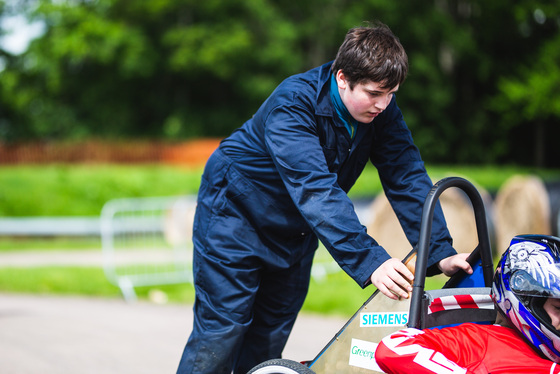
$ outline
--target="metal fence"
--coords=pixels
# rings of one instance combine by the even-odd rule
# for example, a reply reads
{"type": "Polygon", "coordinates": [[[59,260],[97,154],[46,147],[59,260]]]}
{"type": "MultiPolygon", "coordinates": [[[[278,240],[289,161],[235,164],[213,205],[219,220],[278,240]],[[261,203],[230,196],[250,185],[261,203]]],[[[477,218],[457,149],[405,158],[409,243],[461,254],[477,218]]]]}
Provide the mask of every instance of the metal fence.
{"type": "Polygon", "coordinates": [[[129,198],[111,200],[104,205],[100,217],[103,260],[103,269],[109,281],[120,288],[126,301],[136,301],[136,287],[192,282],[192,224],[196,202],[194,196],[177,196],[179,197],[129,198]]]}
{"type": "MultiPolygon", "coordinates": [[[[196,196],[177,196],[175,197],[129,198],[111,200],[105,204],[101,212],[100,221],[104,272],[111,283],[119,287],[126,301],[136,301],[135,288],[139,287],[192,282],[192,227],[196,205],[196,196]]],[[[339,267],[321,244],[315,256],[312,272],[312,277],[317,281],[323,280],[328,274],[340,271],[339,267]]]]}

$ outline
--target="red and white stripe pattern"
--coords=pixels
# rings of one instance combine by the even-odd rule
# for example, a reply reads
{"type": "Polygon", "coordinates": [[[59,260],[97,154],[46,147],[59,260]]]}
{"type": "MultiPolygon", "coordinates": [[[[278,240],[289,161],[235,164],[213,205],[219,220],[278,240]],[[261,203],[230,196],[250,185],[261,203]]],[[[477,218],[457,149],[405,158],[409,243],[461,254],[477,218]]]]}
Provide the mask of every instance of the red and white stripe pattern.
{"type": "Polygon", "coordinates": [[[445,310],[464,309],[494,309],[494,304],[490,295],[453,295],[451,296],[446,296],[434,299],[428,308],[428,314],[430,314],[445,310]]]}

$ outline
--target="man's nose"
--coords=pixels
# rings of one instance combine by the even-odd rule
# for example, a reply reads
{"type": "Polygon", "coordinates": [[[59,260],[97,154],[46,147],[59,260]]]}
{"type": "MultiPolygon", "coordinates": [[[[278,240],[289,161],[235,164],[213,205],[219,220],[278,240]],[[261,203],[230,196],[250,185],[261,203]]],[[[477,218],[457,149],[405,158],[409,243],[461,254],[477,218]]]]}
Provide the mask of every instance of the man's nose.
{"type": "Polygon", "coordinates": [[[391,95],[386,95],[388,96],[385,96],[376,101],[375,105],[376,109],[380,110],[381,111],[385,110],[386,108],[389,104],[391,100],[391,95]]]}

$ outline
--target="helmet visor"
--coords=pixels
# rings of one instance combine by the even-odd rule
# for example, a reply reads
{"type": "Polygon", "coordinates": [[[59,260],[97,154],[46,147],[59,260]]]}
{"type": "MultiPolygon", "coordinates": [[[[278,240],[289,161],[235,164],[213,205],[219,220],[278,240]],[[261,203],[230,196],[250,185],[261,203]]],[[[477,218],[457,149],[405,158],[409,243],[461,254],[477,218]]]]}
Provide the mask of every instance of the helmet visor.
{"type": "Polygon", "coordinates": [[[511,269],[510,287],[513,292],[519,296],[548,297],[560,298],[560,264],[552,263],[554,264],[538,265],[533,267],[529,266],[522,269],[511,269]]]}

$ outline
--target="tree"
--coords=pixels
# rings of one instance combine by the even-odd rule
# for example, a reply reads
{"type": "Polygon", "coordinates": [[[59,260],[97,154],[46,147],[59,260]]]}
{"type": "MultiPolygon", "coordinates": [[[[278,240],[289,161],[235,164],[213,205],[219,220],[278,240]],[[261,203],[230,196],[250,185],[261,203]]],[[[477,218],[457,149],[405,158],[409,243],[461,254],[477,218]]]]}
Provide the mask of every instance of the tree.
{"type": "Polygon", "coordinates": [[[514,73],[500,77],[498,84],[498,91],[490,103],[490,107],[496,114],[499,119],[499,127],[505,132],[518,135],[510,138],[510,147],[515,150],[518,162],[528,161],[535,166],[558,166],[560,157],[556,140],[560,134],[560,36],[558,32],[558,22],[560,18],[560,13],[557,7],[536,3],[530,8],[516,8],[518,20],[526,37],[535,36],[543,39],[535,53],[530,55],[524,63],[517,66],[514,73]]]}
{"type": "Polygon", "coordinates": [[[268,1],[216,1],[168,0],[146,2],[118,0],[78,1],[65,2],[38,0],[37,6],[30,16],[43,20],[47,26],[46,34],[33,42],[29,50],[10,63],[2,73],[3,91],[7,106],[15,109],[15,115],[8,117],[8,136],[15,138],[43,137],[130,136],[216,136],[226,134],[234,121],[238,124],[248,117],[256,102],[279,82],[276,78],[301,67],[300,55],[280,51],[295,50],[296,33],[291,24],[284,21],[268,1]]]}
{"type": "MultiPolygon", "coordinates": [[[[379,20],[389,25],[402,42],[409,56],[410,74],[396,97],[425,160],[432,162],[487,163],[496,162],[530,163],[535,158],[521,156],[519,150],[538,123],[552,135],[559,116],[553,99],[557,85],[559,5],[537,0],[524,0],[514,3],[504,0],[435,0],[431,2],[368,0],[309,0],[302,2],[283,0],[151,0],[13,0],[32,19],[40,20],[46,24],[46,33],[33,42],[28,51],[18,56],[4,55],[4,70],[0,72],[0,139],[8,140],[37,138],[136,137],[179,139],[200,136],[225,137],[252,115],[275,87],[285,78],[333,59],[346,31],[367,21],[379,20]],[[531,90],[542,94],[537,103],[531,90]],[[525,107],[523,116],[515,115],[520,107],[525,107]]],[[[539,156],[550,164],[551,156],[539,156]]]]}

